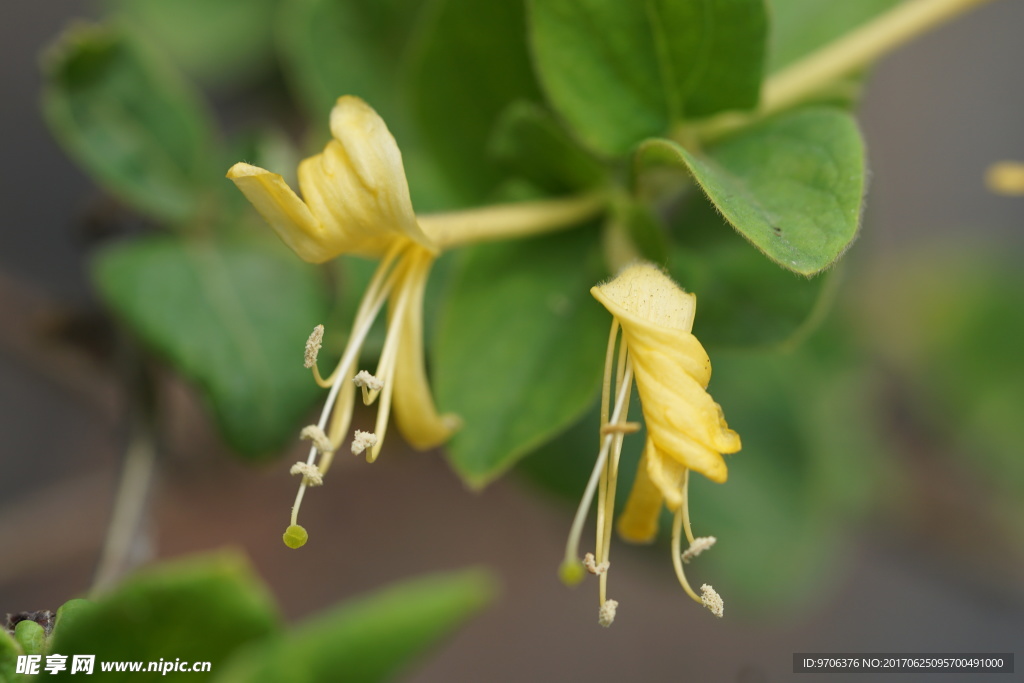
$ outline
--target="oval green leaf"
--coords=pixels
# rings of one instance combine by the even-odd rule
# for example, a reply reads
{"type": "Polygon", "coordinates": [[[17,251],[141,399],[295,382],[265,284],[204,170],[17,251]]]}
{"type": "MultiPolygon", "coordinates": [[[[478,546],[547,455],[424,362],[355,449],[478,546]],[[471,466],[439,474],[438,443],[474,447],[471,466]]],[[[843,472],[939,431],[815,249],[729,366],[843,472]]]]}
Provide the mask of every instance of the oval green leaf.
{"type": "Polygon", "coordinates": [[[167,63],[116,27],[80,25],[67,30],[49,50],[44,59],[45,85],[43,107],[50,129],[72,157],[102,186],[136,209],[165,220],[182,222],[196,211],[202,186],[220,173],[218,156],[210,151],[215,148],[208,118],[198,97],[167,63]]]}
{"type": "MultiPolygon", "coordinates": [[[[165,563],[131,577],[113,592],[87,607],[55,635],[51,651],[62,654],[95,654],[97,662],[106,661],[164,661],[211,662],[211,672],[188,672],[188,680],[208,682],[228,655],[244,644],[278,632],[281,619],[266,589],[256,576],[245,558],[235,553],[223,553],[165,563]]],[[[102,673],[103,680],[118,681],[139,680],[139,673],[111,671],[102,673]]],[[[80,677],[65,671],[61,675],[72,681],[80,677]]]]}
{"type": "Polygon", "coordinates": [[[763,0],[649,0],[645,2],[607,2],[603,0],[532,0],[529,4],[529,26],[535,65],[548,99],[588,146],[609,156],[622,153],[644,138],[665,134],[676,120],[706,116],[726,109],[751,108],[758,102],[768,24],[763,0]]]}
{"type": "Polygon", "coordinates": [[[805,275],[817,274],[837,260],[855,239],[859,226],[865,182],[864,144],[854,118],[844,111],[825,107],[802,109],[765,121],[709,149],[704,156],[690,151],[673,141],[660,139],[643,142],[636,155],[638,167],[653,162],[681,165],[688,169],[710,200],[737,231],[778,265],[805,275]]]}
{"type": "Polygon", "coordinates": [[[487,146],[499,116],[510,103],[520,100],[539,100],[540,96],[531,68],[525,40],[525,20],[522,0],[438,0],[432,4],[430,20],[424,24],[416,50],[410,53],[409,69],[412,107],[423,143],[447,179],[460,191],[462,202],[474,202],[491,192],[502,178],[500,170],[488,157],[487,146]]]}
{"type": "Polygon", "coordinates": [[[610,317],[589,295],[589,289],[603,277],[592,229],[584,229],[520,242],[482,245],[468,251],[451,287],[434,344],[435,385],[440,406],[463,417],[464,425],[448,445],[448,458],[455,470],[472,487],[479,488],[494,480],[517,460],[574,422],[590,404],[599,388],[610,317]]]}
{"type": "Polygon", "coordinates": [[[297,434],[297,426],[319,391],[301,361],[303,343],[315,325],[325,322],[327,304],[323,284],[314,269],[283,250],[249,243],[192,242],[168,238],[151,238],[114,246],[101,253],[94,264],[94,277],[104,299],[141,339],[182,374],[199,385],[227,441],[241,453],[251,456],[268,455],[297,434]]]}

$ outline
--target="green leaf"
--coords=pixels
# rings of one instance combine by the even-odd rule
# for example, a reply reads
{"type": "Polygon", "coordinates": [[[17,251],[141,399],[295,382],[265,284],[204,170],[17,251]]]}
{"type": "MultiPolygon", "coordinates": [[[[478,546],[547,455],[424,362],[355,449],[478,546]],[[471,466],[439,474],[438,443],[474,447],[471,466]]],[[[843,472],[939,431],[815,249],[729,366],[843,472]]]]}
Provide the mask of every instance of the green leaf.
{"type": "Polygon", "coordinates": [[[408,63],[415,35],[423,22],[429,0],[382,0],[367,3],[350,0],[283,0],[280,43],[285,73],[310,116],[314,140],[327,140],[329,113],[340,95],[358,95],[380,114],[399,143],[414,205],[418,211],[440,210],[457,204],[461,201],[437,168],[437,163],[424,148],[410,106],[408,63]]]}
{"type": "Polygon", "coordinates": [[[0,683],[13,683],[16,679],[16,671],[17,657],[23,653],[20,647],[13,637],[4,629],[0,627],[0,683]]]}
{"type": "Polygon", "coordinates": [[[517,242],[482,245],[468,250],[450,290],[434,346],[435,385],[440,406],[463,417],[464,425],[451,441],[447,451],[452,466],[471,487],[482,487],[496,478],[515,461],[575,421],[594,399],[600,384],[610,318],[588,292],[603,276],[591,227],[564,233],[517,242]]]}
{"type": "Polygon", "coordinates": [[[685,289],[698,295],[698,303],[694,331],[707,349],[774,347],[798,343],[817,326],[832,306],[838,283],[837,274],[829,273],[810,279],[779,268],[755,250],[729,227],[706,198],[695,194],[689,197],[684,207],[673,219],[674,236],[668,266],[669,273],[685,289]]]}
{"type": "Polygon", "coordinates": [[[768,0],[772,11],[770,46],[767,71],[771,73],[824,46],[885,11],[899,4],[901,0],[858,0],[854,2],[823,2],[819,0],[768,0]]]}
{"type": "Polygon", "coordinates": [[[530,35],[538,76],[553,107],[571,124],[585,144],[609,156],[622,153],[644,138],[666,134],[672,124],[684,118],[702,117],[727,109],[748,109],[757,104],[767,35],[767,20],[763,0],[655,0],[613,3],[600,0],[531,0],[529,18],[530,35]]]}
{"type": "Polygon", "coordinates": [[[864,145],[855,121],[848,113],[832,108],[806,108],[770,119],[710,149],[705,157],[692,152],[670,140],[652,140],[643,144],[637,154],[637,163],[661,162],[686,166],[711,201],[735,229],[771,259],[786,269],[807,275],[818,273],[839,258],[857,235],[865,180],[864,145]]]}
{"type": "Polygon", "coordinates": [[[133,29],[135,33],[167,54],[185,73],[206,83],[221,85],[250,81],[273,65],[273,28],[279,0],[132,0],[104,0],[108,10],[133,29]]]}
{"type": "Polygon", "coordinates": [[[606,171],[602,164],[576,143],[544,109],[530,102],[517,102],[506,109],[499,121],[490,144],[490,152],[501,164],[538,187],[553,193],[562,193],[591,188],[605,180],[606,171]]]}
{"type": "Polygon", "coordinates": [[[154,54],[117,27],[78,25],[66,31],[48,52],[44,61],[45,86],[43,108],[52,132],[76,161],[109,191],[137,209],[164,220],[182,222],[196,211],[202,185],[223,171],[212,167],[211,149],[215,148],[207,117],[198,98],[171,68],[154,54]]]}
{"type": "Polygon", "coordinates": [[[281,14],[280,43],[286,73],[306,107],[314,124],[326,130],[327,117],[336,100],[343,95],[357,95],[372,105],[397,135],[405,134],[407,126],[405,107],[401,97],[403,59],[426,0],[379,0],[375,2],[358,2],[351,0],[284,0],[281,14]]]}
{"type": "Polygon", "coordinates": [[[324,322],[328,306],[318,272],[282,249],[246,243],[191,242],[168,238],[152,238],[117,245],[101,253],[94,265],[95,280],[104,299],[141,339],[201,388],[227,441],[241,452],[252,457],[274,451],[297,433],[297,426],[319,391],[301,362],[302,344],[316,324],[324,322]]]}
{"type": "Polygon", "coordinates": [[[439,169],[461,193],[464,203],[478,200],[494,189],[502,175],[488,157],[487,146],[498,118],[508,105],[517,100],[539,100],[539,93],[532,74],[525,39],[525,20],[522,0],[436,0],[410,63],[412,106],[424,144],[437,163],[439,169]]]}
{"type": "MultiPolygon", "coordinates": [[[[266,590],[243,557],[234,553],[224,552],[216,554],[161,564],[127,579],[121,586],[86,610],[55,636],[52,652],[63,654],[95,654],[97,661],[175,661],[209,661],[215,673],[228,655],[244,644],[278,632],[280,618],[266,590]]],[[[103,673],[104,680],[136,680],[140,674],[128,672],[103,673]]],[[[179,678],[194,681],[211,680],[213,673],[191,672],[179,678]]],[[[58,675],[74,681],[77,677],[66,671],[58,675]]]]}
{"type": "Polygon", "coordinates": [[[32,620],[27,619],[17,623],[14,630],[14,637],[25,654],[30,655],[37,655],[45,652],[46,636],[44,628],[38,623],[32,620]]]}
{"type": "Polygon", "coordinates": [[[1024,489],[1024,461],[1021,457],[1024,429],[1020,416],[1024,410],[1024,360],[1020,352],[1020,339],[1024,337],[1024,310],[1020,305],[1024,279],[1014,250],[1001,253],[964,243],[900,254],[876,267],[861,292],[862,313],[856,328],[901,384],[917,414],[976,477],[995,487],[1007,501],[1022,509],[1020,492],[1024,489]]]}
{"type": "Polygon", "coordinates": [[[369,683],[390,680],[490,602],[495,592],[495,582],[490,574],[478,569],[455,573],[441,574],[405,582],[347,603],[298,627],[283,638],[252,644],[230,661],[216,679],[218,683],[249,683],[289,681],[295,683],[325,683],[342,680],[346,683],[369,683]]]}
{"type": "Polygon", "coordinates": [[[80,615],[87,613],[95,603],[91,600],[79,598],[75,598],[66,602],[57,610],[51,638],[55,638],[60,631],[66,628],[72,628],[72,624],[76,622],[80,615]]]}

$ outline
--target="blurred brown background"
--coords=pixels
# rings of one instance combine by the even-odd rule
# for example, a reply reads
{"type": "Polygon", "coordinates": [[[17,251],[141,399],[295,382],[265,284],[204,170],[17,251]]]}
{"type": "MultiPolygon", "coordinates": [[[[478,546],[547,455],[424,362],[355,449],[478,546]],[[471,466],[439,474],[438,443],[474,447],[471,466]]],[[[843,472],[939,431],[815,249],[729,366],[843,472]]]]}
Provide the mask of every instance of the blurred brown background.
{"type": "MultiPolygon", "coordinates": [[[[921,480],[898,523],[881,513],[846,533],[835,589],[800,610],[714,620],[685,600],[665,563],[617,545],[613,596],[621,600],[619,619],[611,631],[598,628],[591,586],[566,591],[554,576],[572,511],[508,477],[479,495],[466,491],[437,454],[401,454],[397,437],[374,468],[346,461],[334,488],[314,491],[304,508],[304,523],[318,541],[297,554],[282,547],[280,536],[295,489],[285,471],[299,451],[265,468],[244,467],[226,455],[187,387],[172,381],[160,398],[172,428],[148,523],[159,558],[235,544],[248,552],[290,619],[306,615],[349,596],[414,574],[475,564],[493,566],[505,584],[500,602],[408,677],[415,681],[563,681],[670,680],[759,682],[789,680],[792,652],[932,652],[1019,651],[1024,627],[1024,574],[1020,549],[986,537],[985,491],[928,462],[927,443],[919,449],[921,480]],[[950,528],[962,536],[976,534],[976,554],[966,554],[945,535],[950,528]]],[[[96,369],[92,355],[58,352],[58,339],[94,339],[88,318],[95,307],[82,257],[104,205],[101,195],[54,144],[38,113],[37,53],[71,19],[87,11],[79,1],[6,1],[0,8],[0,71],[3,81],[0,138],[3,218],[0,247],[0,612],[54,608],[89,587],[110,511],[125,435],[117,385],[96,369]]],[[[981,183],[985,167],[999,159],[1024,159],[1023,2],[1001,0],[920,39],[881,62],[870,79],[861,119],[868,142],[872,171],[864,233],[848,257],[855,272],[868,273],[892,254],[949,237],[1024,254],[1024,200],[991,196],[981,183]]],[[[807,680],[863,680],[863,675],[835,676],[807,680]]],[[[892,681],[931,680],[923,675],[900,675],[892,681]]]]}

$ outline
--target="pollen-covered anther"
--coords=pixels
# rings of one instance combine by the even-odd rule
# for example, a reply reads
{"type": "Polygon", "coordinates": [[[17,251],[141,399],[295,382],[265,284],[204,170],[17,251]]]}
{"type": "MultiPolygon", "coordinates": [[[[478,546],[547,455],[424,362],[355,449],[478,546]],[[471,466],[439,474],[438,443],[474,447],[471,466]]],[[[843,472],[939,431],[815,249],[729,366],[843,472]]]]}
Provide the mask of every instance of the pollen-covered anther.
{"type": "Polygon", "coordinates": [[[301,474],[304,482],[307,486],[319,486],[323,484],[323,477],[317,465],[299,461],[294,464],[290,470],[290,474],[301,474]]]}
{"type": "Polygon", "coordinates": [[[371,391],[379,391],[383,388],[384,384],[383,380],[365,370],[361,370],[353,377],[353,381],[357,387],[365,388],[371,391]]]}
{"type": "Polygon", "coordinates": [[[707,537],[697,537],[681,555],[682,561],[686,563],[712,547],[716,542],[716,537],[711,536],[707,537]]]}
{"type": "Polygon", "coordinates": [[[590,574],[597,575],[605,574],[608,570],[610,566],[610,561],[605,561],[600,563],[596,563],[595,557],[592,553],[588,553],[584,556],[583,565],[590,574]]]}
{"type": "Polygon", "coordinates": [[[322,454],[328,454],[335,450],[331,441],[324,431],[318,425],[308,425],[301,430],[300,435],[300,439],[307,440],[311,440],[316,449],[322,454]]]}
{"type": "Polygon", "coordinates": [[[701,589],[702,601],[704,605],[711,613],[720,618],[724,615],[724,603],[720,595],[708,584],[702,584],[701,589]]]}
{"type": "Polygon", "coordinates": [[[362,453],[368,448],[370,448],[377,444],[378,438],[376,433],[357,430],[354,433],[351,449],[354,455],[358,455],[362,453]]]}
{"type": "Polygon", "coordinates": [[[307,340],[305,347],[304,368],[312,368],[316,365],[318,354],[322,346],[322,342],[324,333],[324,329],[323,325],[317,325],[312,332],[307,340]]]}
{"type": "Polygon", "coordinates": [[[598,623],[605,628],[610,627],[614,621],[616,614],[618,602],[614,600],[609,599],[604,601],[601,606],[599,612],[599,619],[598,623]]]}
{"type": "Polygon", "coordinates": [[[619,423],[610,423],[601,427],[600,434],[603,437],[612,434],[630,434],[638,432],[641,428],[640,423],[634,422],[621,422],[619,423]]]}

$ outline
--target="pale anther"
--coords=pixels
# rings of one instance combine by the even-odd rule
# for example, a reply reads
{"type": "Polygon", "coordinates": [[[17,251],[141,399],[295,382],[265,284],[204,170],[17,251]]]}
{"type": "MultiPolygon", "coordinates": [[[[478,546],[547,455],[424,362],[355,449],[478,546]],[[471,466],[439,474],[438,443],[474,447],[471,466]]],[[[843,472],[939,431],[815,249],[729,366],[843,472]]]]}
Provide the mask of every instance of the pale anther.
{"type": "Polygon", "coordinates": [[[610,423],[601,427],[600,434],[602,437],[611,434],[630,434],[638,432],[641,428],[640,423],[634,422],[622,422],[620,423],[610,423]]]}
{"type": "Polygon", "coordinates": [[[365,370],[361,370],[353,377],[353,381],[357,387],[363,387],[372,391],[380,391],[383,387],[384,381],[365,370]]]}
{"type": "Polygon", "coordinates": [[[305,462],[299,461],[294,464],[290,470],[290,474],[301,474],[303,478],[303,482],[309,486],[318,486],[323,484],[323,477],[318,467],[314,464],[310,464],[305,462]]]}
{"type": "Polygon", "coordinates": [[[311,440],[316,449],[322,454],[330,453],[334,451],[334,447],[326,433],[318,425],[308,425],[301,430],[300,435],[300,439],[307,440],[311,440]]]}
{"type": "Polygon", "coordinates": [[[318,354],[321,348],[324,333],[324,329],[323,325],[317,325],[312,332],[307,340],[305,347],[304,367],[311,368],[316,365],[318,354]]]}
{"type": "Polygon", "coordinates": [[[610,566],[610,561],[605,561],[600,563],[596,563],[595,556],[591,553],[587,553],[583,560],[583,564],[589,573],[596,575],[600,575],[606,573],[610,566]]]}
{"type": "Polygon", "coordinates": [[[720,595],[708,584],[703,584],[701,587],[702,601],[704,605],[711,613],[720,618],[724,615],[724,604],[720,595]]]}
{"type": "Polygon", "coordinates": [[[376,433],[357,430],[354,433],[351,449],[354,455],[359,455],[368,448],[373,447],[379,441],[376,433]]]}
{"type": "Polygon", "coordinates": [[[707,537],[697,537],[690,545],[688,549],[681,554],[682,561],[686,563],[712,547],[716,542],[716,538],[712,536],[707,537]]]}
{"type": "Polygon", "coordinates": [[[602,604],[599,611],[599,624],[604,627],[610,627],[614,620],[615,619],[618,603],[617,601],[609,599],[602,604]]]}

